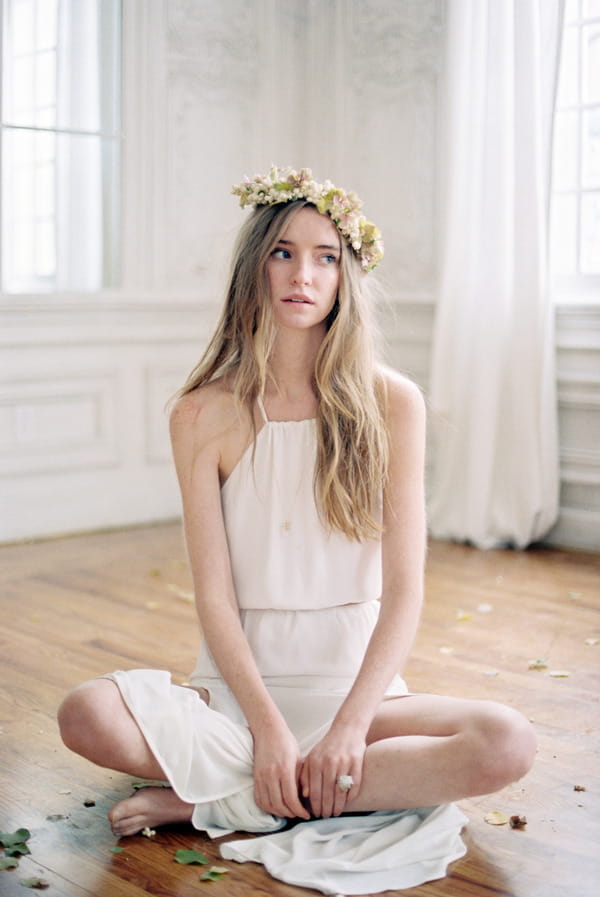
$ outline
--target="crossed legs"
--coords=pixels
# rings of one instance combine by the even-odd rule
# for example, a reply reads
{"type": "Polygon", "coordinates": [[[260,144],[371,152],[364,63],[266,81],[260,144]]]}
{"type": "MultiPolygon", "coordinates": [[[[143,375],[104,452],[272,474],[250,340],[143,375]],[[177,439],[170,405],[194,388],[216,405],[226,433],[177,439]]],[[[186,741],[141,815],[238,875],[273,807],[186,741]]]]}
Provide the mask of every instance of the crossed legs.
{"type": "MultiPolygon", "coordinates": [[[[464,700],[430,695],[416,695],[384,701],[369,730],[360,794],[346,806],[348,811],[366,811],[430,806],[480,794],[491,793],[521,778],[532,765],[537,743],[531,726],[517,711],[492,702],[464,700]]],[[[108,679],[96,679],[83,684],[68,695],[59,709],[58,717],[62,737],[67,747],[99,765],[137,777],[162,780],[166,777],[124,702],[116,684],[108,679]]],[[[191,820],[193,805],[184,802],[169,788],[146,788],[114,806],[108,817],[116,835],[133,835],[145,827],[191,820]]]]}

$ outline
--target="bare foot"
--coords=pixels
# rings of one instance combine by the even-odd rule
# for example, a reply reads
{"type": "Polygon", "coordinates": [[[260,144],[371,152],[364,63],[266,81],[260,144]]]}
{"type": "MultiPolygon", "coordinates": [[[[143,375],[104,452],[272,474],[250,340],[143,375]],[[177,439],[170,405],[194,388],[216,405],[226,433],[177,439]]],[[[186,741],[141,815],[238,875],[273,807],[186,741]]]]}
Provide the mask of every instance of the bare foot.
{"type": "Polygon", "coordinates": [[[108,814],[113,833],[119,837],[134,835],[145,828],[191,821],[194,805],[183,802],[171,788],[149,786],[140,789],[131,797],[117,803],[108,814]]]}

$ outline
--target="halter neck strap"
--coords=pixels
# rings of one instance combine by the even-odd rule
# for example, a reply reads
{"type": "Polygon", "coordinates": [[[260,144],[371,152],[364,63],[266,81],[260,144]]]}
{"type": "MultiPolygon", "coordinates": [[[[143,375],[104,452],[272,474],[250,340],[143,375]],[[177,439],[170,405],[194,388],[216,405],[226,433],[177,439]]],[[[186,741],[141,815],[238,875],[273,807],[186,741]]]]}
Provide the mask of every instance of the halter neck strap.
{"type": "Polygon", "coordinates": [[[269,423],[269,419],[266,412],[264,405],[263,397],[259,395],[257,398],[257,404],[262,415],[264,423],[269,423]]]}

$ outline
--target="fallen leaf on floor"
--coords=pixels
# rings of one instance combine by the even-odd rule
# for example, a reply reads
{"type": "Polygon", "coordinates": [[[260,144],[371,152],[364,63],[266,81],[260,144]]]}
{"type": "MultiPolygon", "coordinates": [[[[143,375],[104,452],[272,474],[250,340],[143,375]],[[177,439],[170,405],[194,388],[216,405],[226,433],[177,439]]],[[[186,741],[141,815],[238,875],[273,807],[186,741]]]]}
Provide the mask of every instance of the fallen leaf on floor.
{"type": "Polygon", "coordinates": [[[149,601],[145,603],[145,607],[150,610],[155,610],[160,608],[160,603],[156,601],[149,601]]]}
{"type": "Polygon", "coordinates": [[[484,821],[491,825],[506,825],[509,821],[509,817],[503,813],[499,811],[493,811],[488,813],[484,817],[484,821]]]}
{"type": "Polygon", "coordinates": [[[6,857],[13,857],[21,855],[28,855],[30,851],[25,842],[30,839],[31,834],[26,828],[21,828],[12,833],[4,832],[0,831],[0,843],[4,848],[6,857]]]}
{"type": "Polygon", "coordinates": [[[489,613],[493,611],[493,605],[488,603],[482,603],[477,606],[477,611],[481,613],[489,613]]]}
{"type": "Polygon", "coordinates": [[[517,828],[524,828],[527,824],[527,820],[525,816],[513,815],[509,819],[510,827],[514,829],[517,828]]]}
{"type": "Polygon", "coordinates": [[[146,837],[147,838],[151,838],[155,836],[157,832],[149,827],[145,827],[141,832],[142,836],[146,837]]]}
{"type": "Polygon", "coordinates": [[[528,664],[528,670],[537,670],[546,669],[548,665],[547,659],[543,658],[537,658],[539,659],[530,660],[528,664]]]}
{"type": "Polygon", "coordinates": [[[155,578],[160,578],[162,574],[160,569],[158,568],[153,568],[149,570],[148,575],[155,578]]]}
{"type": "Polygon", "coordinates": [[[486,670],[485,672],[484,670],[484,675],[490,677],[494,677],[499,675],[499,671],[497,670],[486,670]]]}
{"type": "Polygon", "coordinates": [[[448,655],[453,653],[454,652],[454,648],[450,646],[441,646],[439,650],[441,654],[448,655]]]}
{"type": "Polygon", "coordinates": [[[15,857],[2,857],[0,860],[0,870],[7,870],[12,869],[17,867],[20,861],[15,857]]]}
{"type": "Polygon", "coordinates": [[[46,889],[50,887],[50,883],[44,879],[36,876],[28,878],[19,880],[19,884],[25,887],[33,889],[46,889]]]}
{"type": "Polygon", "coordinates": [[[59,791],[58,790],[58,794],[63,795],[69,795],[73,792],[69,789],[64,789],[59,791]]]}
{"type": "Polygon", "coordinates": [[[46,817],[46,821],[53,822],[57,822],[68,818],[61,814],[53,814],[46,817]]]}
{"type": "Polygon", "coordinates": [[[570,672],[563,670],[554,670],[548,672],[548,676],[555,678],[566,678],[570,676],[570,672]]]}
{"type": "Polygon", "coordinates": [[[175,852],[174,858],[176,862],[185,865],[197,864],[206,865],[209,863],[209,859],[203,854],[195,850],[187,849],[180,849],[175,852]]]}
{"type": "Polygon", "coordinates": [[[167,589],[174,594],[179,598],[184,601],[190,603],[194,603],[194,592],[187,590],[181,588],[175,584],[167,584],[167,589]]]}
{"type": "Polygon", "coordinates": [[[581,597],[582,593],[578,591],[574,590],[570,590],[568,593],[568,597],[571,599],[577,599],[581,597]]]}
{"type": "Polygon", "coordinates": [[[584,644],[587,646],[592,646],[600,644],[600,639],[592,637],[593,638],[586,638],[584,644]]]}
{"type": "Polygon", "coordinates": [[[227,868],[223,867],[212,866],[199,877],[201,881],[207,880],[212,881],[219,880],[225,874],[229,871],[227,868]]]}
{"type": "Polygon", "coordinates": [[[585,786],[577,784],[573,786],[573,790],[576,792],[584,792],[587,790],[585,786]]]}
{"type": "Polygon", "coordinates": [[[456,612],[456,622],[466,622],[472,620],[472,614],[460,608],[458,608],[456,612]]]}

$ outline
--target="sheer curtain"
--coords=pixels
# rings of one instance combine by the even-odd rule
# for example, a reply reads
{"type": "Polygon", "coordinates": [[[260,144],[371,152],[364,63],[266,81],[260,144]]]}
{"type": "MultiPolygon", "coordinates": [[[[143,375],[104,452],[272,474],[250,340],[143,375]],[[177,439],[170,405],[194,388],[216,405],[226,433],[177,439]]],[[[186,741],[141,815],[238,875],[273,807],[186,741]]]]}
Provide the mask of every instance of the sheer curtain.
{"type": "Polygon", "coordinates": [[[445,196],[442,279],[434,329],[431,378],[432,436],[434,460],[429,499],[430,531],[434,537],[471,542],[480,547],[507,545],[523,547],[543,536],[557,518],[558,499],[557,409],[554,368],[553,313],[547,290],[547,242],[552,121],[563,9],[560,0],[450,0],[448,5],[447,88],[444,146],[445,196]]]}

